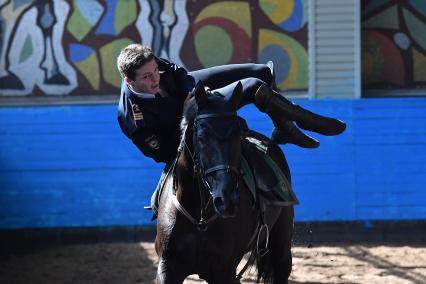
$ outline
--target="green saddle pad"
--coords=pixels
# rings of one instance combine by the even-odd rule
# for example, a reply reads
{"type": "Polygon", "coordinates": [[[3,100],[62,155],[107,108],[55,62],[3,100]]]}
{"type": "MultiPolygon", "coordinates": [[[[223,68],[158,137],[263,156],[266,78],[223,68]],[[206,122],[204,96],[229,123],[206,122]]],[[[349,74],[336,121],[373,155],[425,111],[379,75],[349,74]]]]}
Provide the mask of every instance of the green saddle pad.
{"type": "Polygon", "coordinates": [[[299,204],[296,196],[292,190],[291,185],[287,178],[278,166],[266,152],[266,149],[262,141],[252,137],[247,137],[242,146],[243,154],[240,169],[244,180],[255,201],[258,194],[261,194],[275,205],[284,206],[299,204]]]}

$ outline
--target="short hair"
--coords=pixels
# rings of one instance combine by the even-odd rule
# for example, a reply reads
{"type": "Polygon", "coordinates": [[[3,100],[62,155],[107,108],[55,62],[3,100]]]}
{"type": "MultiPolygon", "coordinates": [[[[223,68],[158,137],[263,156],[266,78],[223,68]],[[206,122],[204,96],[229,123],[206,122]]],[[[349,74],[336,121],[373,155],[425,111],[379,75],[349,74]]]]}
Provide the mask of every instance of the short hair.
{"type": "Polygon", "coordinates": [[[123,79],[126,76],[134,81],[135,78],[137,68],[138,69],[143,65],[155,57],[152,51],[149,47],[138,44],[130,44],[121,50],[120,54],[117,58],[117,67],[123,79]]]}

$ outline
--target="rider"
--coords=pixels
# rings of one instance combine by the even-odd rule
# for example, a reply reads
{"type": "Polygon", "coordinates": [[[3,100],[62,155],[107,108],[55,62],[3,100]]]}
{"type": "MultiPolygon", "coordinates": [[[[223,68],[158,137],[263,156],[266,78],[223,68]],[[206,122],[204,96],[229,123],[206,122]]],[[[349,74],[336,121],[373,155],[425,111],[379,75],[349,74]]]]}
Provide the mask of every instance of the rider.
{"type": "Polygon", "coordinates": [[[327,135],[336,135],[342,133],[346,126],[342,121],[313,113],[291,102],[278,93],[275,89],[275,82],[272,67],[264,64],[233,64],[213,67],[190,72],[164,59],[156,57],[148,47],[138,44],[132,44],[122,49],[117,61],[117,66],[123,79],[121,87],[121,95],[118,107],[118,121],[123,132],[141,151],[144,155],[152,158],[156,161],[168,163],[175,158],[179,142],[180,132],[179,124],[182,114],[183,103],[187,95],[195,85],[196,81],[200,80],[212,90],[224,95],[230,94],[239,80],[243,85],[244,94],[240,107],[253,102],[259,110],[268,114],[274,122],[275,128],[274,133],[276,141],[281,144],[290,143],[307,148],[314,148],[319,146],[319,142],[303,133],[294,125],[293,121],[301,128],[327,135]]]}

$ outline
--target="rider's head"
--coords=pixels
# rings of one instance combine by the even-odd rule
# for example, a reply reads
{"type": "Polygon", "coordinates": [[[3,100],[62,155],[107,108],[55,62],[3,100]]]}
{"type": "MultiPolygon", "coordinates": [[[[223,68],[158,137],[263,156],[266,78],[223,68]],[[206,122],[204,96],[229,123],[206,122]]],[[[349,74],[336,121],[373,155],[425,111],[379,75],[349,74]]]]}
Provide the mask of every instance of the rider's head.
{"type": "Polygon", "coordinates": [[[154,94],[160,91],[160,86],[159,88],[160,77],[158,67],[154,54],[150,48],[139,44],[131,44],[122,49],[117,59],[117,67],[122,77],[133,90],[137,92],[154,94]]]}

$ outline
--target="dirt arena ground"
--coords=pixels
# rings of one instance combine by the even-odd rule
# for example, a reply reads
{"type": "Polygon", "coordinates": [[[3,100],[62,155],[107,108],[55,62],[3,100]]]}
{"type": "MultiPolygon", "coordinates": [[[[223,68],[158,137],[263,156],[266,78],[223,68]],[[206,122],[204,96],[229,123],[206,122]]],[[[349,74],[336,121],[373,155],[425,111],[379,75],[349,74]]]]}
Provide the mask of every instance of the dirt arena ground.
{"type": "MultiPolygon", "coordinates": [[[[153,243],[116,243],[88,245],[76,245],[37,250],[30,253],[2,255],[0,259],[0,284],[48,284],[52,283],[59,284],[71,283],[108,284],[153,283],[156,270],[156,256],[154,250],[153,243]]],[[[293,248],[293,271],[289,283],[426,283],[426,244],[416,245],[396,245],[388,246],[367,244],[369,245],[325,245],[308,247],[299,245],[293,248]]],[[[254,283],[253,271],[249,271],[245,276],[242,283],[254,283]]],[[[194,276],[190,276],[184,283],[205,283],[194,276]]]]}

